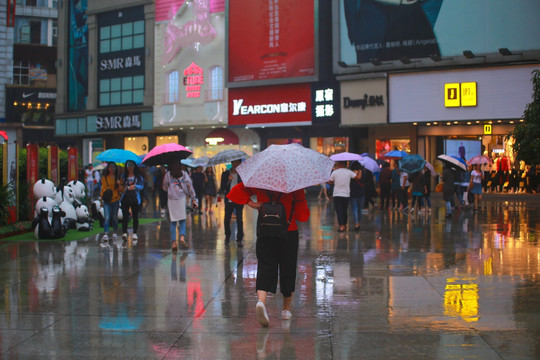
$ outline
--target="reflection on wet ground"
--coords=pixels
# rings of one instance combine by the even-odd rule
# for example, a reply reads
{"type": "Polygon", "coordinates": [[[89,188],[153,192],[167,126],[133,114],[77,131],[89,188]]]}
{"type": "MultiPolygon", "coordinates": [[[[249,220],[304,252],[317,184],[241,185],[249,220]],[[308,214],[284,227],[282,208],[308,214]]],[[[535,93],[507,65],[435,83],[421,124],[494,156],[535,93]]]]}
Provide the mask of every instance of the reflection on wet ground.
{"type": "Polygon", "coordinates": [[[217,207],[212,215],[189,216],[187,235],[191,248],[173,255],[170,250],[168,222],[164,221],[141,226],[136,245],[100,247],[96,236],[73,242],[3,242],[0,248],[0,262],[3,290],[0,294],[0,350],[2,358],[19,359],[37,358],[244,359],[264,358],[283,359],[384,359],[419,358],[540,359],[540,265],[539,224],[540,200],[485,200],[485,209],[477,213],[465,209],[455,211],[454,217],[446,220],[443,202],[435,198],[432,213],[407,215],[391,210],[371,210],[363,215],[359,231],[337,232],[332,202],[310,200],[311,219],[300,226],[299,265],[292,320],[280,321],[281,296],[271,296],[267,307],[271,323],[269,329],[259,328],[255,318],[255,289],[256,267],[253,210],[245,209],[245,248],[224,245],[223,208],[217,207]]]}

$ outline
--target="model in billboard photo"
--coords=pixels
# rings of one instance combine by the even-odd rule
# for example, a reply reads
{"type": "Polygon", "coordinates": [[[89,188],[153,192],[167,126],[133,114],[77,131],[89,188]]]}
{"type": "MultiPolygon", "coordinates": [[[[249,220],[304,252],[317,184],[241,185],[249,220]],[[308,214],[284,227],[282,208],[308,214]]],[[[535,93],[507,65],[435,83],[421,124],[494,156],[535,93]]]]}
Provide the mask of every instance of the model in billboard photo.
{"type": "Polygon", "coordinates": [[[70,111],[85,109],[88,91],[88,43],[87,39],[88,33],[87,16],[86,12],[87,8],[87,0],[75,0],[71,2],[70,11],[70,22],[71,28],[69,48],[69,89],[68,106],[70,111]]]}
{"type": "Polygon", "coordinates": [[[366,63],[375,59],[382,61],[428,57],[432,55],[440,56],[439,44],[432,30],[443,0],[343,0],[349,40],[355,49],[357,57],[357,63],[366,63]]]}

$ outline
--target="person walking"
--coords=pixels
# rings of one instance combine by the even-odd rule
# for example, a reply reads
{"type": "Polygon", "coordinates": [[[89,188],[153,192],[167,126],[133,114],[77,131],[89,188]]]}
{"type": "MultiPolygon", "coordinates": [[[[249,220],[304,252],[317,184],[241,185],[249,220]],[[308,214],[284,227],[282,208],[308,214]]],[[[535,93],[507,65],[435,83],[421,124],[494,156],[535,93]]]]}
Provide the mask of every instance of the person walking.
{"type": "Polygon", "coordinates": [[[214,198],[216,197],[217,193],[217,188],[216,179],[213,167],[206,167],[204,174],[205,176],[204,181],[205,207],[205,211],[212,215],[212,206],[214,202],[214,198]]]}
{"type": "Polygon", "coordinates": [[[405,171],[400,171],[400,186],[398,196],[399,204],[402,206],[401,211],[404,213],[408,213],[409,209],[408,204],[408,191],[410,184],[408,177],[409,177],[408,173],[404,172],[405,171]]]}
{"type": "Polygon", "coordinates": [[[379,176],[380,198],[381,198],[380,205],[380,209],[387,209],[389,206],[391,194],[392,184],[392,172],[390,169],[390,165],[388,162],[384,162],[379,176]]]}
{"type": "MultiPolygon", "coordinates": [[[[362,174],[359,174],[359,179],[355,178],[350,180],[350,201],[354,219],[355,221],[355,230],[360,230],[360,223],[362,216],[362,210],[364,206],[365,185],[362,181],[362,174]]],[[[355,161],[350,167],[351,170],[360,172],[364,171],[363,166],[359,162],[355,161]]]]}
{"type": "Polygon", "coordinates": [[[231,235],[231,228],[230,224],[233,213],[236,213],[237,231],[236,239],[238,247],[243,247],[243,239],[244,235],[243,228],[243,211],[244,205],[230,201],[227,195],[232,188],[242,181],[236,169],[241,163],[241,160],[235,160],[231,162],[231,169],[223,172],[221,177],[220,192],[224,194],[225,211],[224,220],[225,240],[225,244],[229,244],[231,235]]]}
{"type": "Polygon", "coordinates": [[[392,207],[393,209],[397,209],[399,208],[400,200],[399,194],[400,190],[400,176],[398,162],[399,161],[395,160],[393,162],[392,176],[391,185],[391,193],[392,207]]]}
{"type": "Polygon", "coordinates": [[[481,201],[483,173],[479,168],[480,165],[473,165],[473,169],[471,173],[471,176],[468,190],[473,194],[474,198],[474,210],[475,212],[479,210],[479,206],[481,201]]]}
{"type": "Polygon", "coordinates": [[[198,208],[198,214],[202,214],[202,209],[204,193],[205,180],[205,176],[202,170],[202,166],[199,166],[192,172],[191,177],[197,200],[198,204],[202,205],[198,208]]]}
{"type": "Polygon", "coordinates": [[[167,199],[170,222],[170,231],[172,247],[172,251],[175,252],[178,250],[178,240],[184,247],[188,247],[188,244],[185,240],[186,220],[187,216],[186,205],[186,200],[188,196],[192,201],[192,206],[195,210],[198,206],[198,201],[193,187],[191,178],[187,172],[181,169],[180,162],[174,162],[168,165],[169,170],[164,174],[162,188],[167,195],[167,199]]]}
{"type": "Polygon", "coordinates": [[[287,321],[291,319],[292,315],[291,311],[292,297],[295,290],[299,239],[298,229],[296,221],[304,222],[309,219],[310,213],[303,188],[287,194],[245,187],[243,183],[239,183],[231,189],[227,196],[229,200],[242,205],[246,204],[251,208],[259,210],[264,203],[276,199],[284,206],[286,218],[289,222],[285,238],[268,237],[258,233],[256,243],[257,268],[256,289],[258,301],[256,305],[257,322],[264,327],[269,327],[269,319],[266,309],[266,304],[268,293],[276,293],[279,278],[280,291],[283,296],[283,305],[281,315],[282,320],[287,321]],[[252,195],[256,195],[256,201],[252,200],[252,195]]]}
{"type": "Polygon", "coordinates": [[[95,184],[94,171],[92,165],[93,164],[88,164],[85,170],[85,180],[87,192],[87,198],[91,200],[93,199],[94,190],[95,184]]]}
{"type": "Polygon", "coordinates": [[[413,213],[415,210],[415,206],[418,201],[418,213],[422,212],[423,208],[423,198],[426,191],[425,180],[424,176],[423,171],[411,175],[412,187],[412,197],[411,208],[410,212],[413,213]]]}
{"type": "Polygon", "coordinates": [[[132,239],[135,246],[139,238],[137,234],[139,222],[139,211],[141,203],[141,193],[144,187],[144,182],[143,175],[134,161],[128,160],[125,164],[125,170],[122,177],[123,193],[120,201],[123,216],[122,223],[122,236],[124,247],[127,243],[128,237],[128,229],[129,217],[130,211],[133,221],[133,230],[132,239]]]}
{"type": "Polygon", "coordinates": [[[348,207],[350,199],[350,179],[360,179],[361,172],[356,173],[353,171],[346,168],[346,161],[338,161],[336,164],[336,170],[333,171],[330,177],[329,183],[334,186],[332,198],[333,196],[334,205],[337,216],[338,224],[338,231],[343,232],[347,230],[348,216],[348,207]]]}
{"type": "Polygon", "coordinates": [[[443,189],[443,199],[446,205],[446,217],[448,218],[452,216],[452,202],[454,195],[454,189],[455,173],[456,171],[451,168],[448,164],[445,164],[442,175],[443,189]]]}
{"type": "Polygon", "coordinates": [[[119,202],[121,197],[120,187],[121,189],[121,180],[118,175],[118,168],[114,162],[108,162],[107,167],[103,170],[102,185],[100,195],[104,212],[104,234],[101,241],[106,244],[109,240],[109,231],[111,226],[113,231],[112,236],[111,243],[117,239],[118,219],[119,202]]]}
{"type": "Polygon", "coordinates": [[[430,214],[431,212],[431,201],[430,197],[431,193],[431,173],[429,169],[430,168],[424,167],[424,176],[425,188],[424,199],[426,202],[426,209],[430,214]]]}

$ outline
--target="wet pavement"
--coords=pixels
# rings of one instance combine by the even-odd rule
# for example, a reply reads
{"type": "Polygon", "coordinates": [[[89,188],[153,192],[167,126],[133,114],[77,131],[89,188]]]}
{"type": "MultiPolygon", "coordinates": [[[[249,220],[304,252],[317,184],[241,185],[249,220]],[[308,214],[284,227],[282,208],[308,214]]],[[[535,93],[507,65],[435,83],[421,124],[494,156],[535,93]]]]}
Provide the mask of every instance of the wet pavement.
{"type": "Polygon", "coordinates": [[[291,321],[280,320],[282,295],[271,295],[268,300],[270,328],[261,328],[256,321],[254,211],[245,207],[245,246],[224,245],[223,207],[216,207],[213,215],[189,215],[187,236],[191,247],[174,255],[170,250],[168,221],[141,225],[137,245],[130,240],[127,246],[101,247],[96,236],[73,242],[3,242],[0,248],[0,273],[3,290],[0,294],[0,358],[12,359],[334,359],[540,359],[540,202],[538,197],[493,197],[484,202],[486,208],[477,213],[467,210],[456,211],[452,218],[446,220],[442,201],[435,195],[431,214],[405,215],[397,211],[372,211],[363,215],[360,231],[337,232],[332,203],[310,198],[311,221],[300,225],[299,267],[291,321]]]}

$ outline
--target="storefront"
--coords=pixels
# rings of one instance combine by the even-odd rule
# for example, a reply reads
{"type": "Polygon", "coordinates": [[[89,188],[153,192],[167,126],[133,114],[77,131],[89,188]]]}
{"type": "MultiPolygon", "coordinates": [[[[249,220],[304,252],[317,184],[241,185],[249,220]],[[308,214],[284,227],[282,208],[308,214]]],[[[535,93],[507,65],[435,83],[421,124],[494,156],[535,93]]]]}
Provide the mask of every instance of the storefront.
{"type": "Polygon", "coordinates": [[[532,99],[531,73],[540,66],[527,65],[431,72],[399,74],[389,74],[389,123],[412,127],[417,135],[418,152],[432,162],[438,154],[444,153],[457,156],[462,156],[467,159],[480,154],[486,155],[496,162],[498,158],[506,157],[513,165],[513,154],[511,148],[512,139],[506,139],[507,134],[521,118],[526,106],[532,99]]]}

